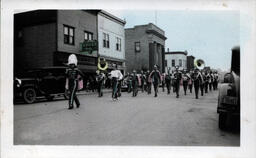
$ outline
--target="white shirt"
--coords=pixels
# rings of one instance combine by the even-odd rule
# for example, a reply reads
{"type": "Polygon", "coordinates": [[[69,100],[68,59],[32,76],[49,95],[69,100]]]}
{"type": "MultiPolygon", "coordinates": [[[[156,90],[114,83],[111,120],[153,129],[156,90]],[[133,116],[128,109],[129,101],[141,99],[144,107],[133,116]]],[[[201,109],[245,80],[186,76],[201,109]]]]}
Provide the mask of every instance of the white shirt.
{"type": "Polygon", "coordinates": [[[123,76],[120,70],[112,70],[110,74],[110,77],[113,78],[114,77],[118,79],[119,80],[120,80],[124,77],[123,76]]]}

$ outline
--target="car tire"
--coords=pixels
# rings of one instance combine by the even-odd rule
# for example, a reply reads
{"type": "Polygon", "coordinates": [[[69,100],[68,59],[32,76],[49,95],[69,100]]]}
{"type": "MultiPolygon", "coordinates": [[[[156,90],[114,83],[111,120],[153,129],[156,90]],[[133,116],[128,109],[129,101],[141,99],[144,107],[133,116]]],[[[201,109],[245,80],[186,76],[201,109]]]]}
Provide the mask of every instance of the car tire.
{"type": "Polygon", "coordinates": [[[221,130],[225,130],[227,126],[227,114],[225,113],[219,113],[219,127],[221,130]]]}
{"type": "Polygon", "coordinates": [[[31,88],[26,88],[23,92],[23,98],[25,102],[29,104],[33,103],[36,99],[36,92],[34,88],[30,87],[31,88]]]}
{"type": "Polygon", "coordinates": [[[69,90],[65,90],[64,94],[64,98],[67,100],[69,100],[69,90]]]}

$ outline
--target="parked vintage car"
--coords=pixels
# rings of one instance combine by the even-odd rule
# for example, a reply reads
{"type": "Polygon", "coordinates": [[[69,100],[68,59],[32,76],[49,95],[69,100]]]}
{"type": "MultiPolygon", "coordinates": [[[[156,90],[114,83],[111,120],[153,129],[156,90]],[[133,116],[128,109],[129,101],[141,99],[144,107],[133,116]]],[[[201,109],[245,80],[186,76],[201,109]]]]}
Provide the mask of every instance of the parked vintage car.
{"type": "Polygon", "coordinates": [[[236,126],[237,124],[239,128],[240,122],[240,47],[233,47],[232,52],[231,71],[225,74],[223,83],[221,83],[219,87],[219,91],[218,102],[217,111],[219,115],[219,128],[222,129],[227,129],[227,127],[236,126]]]}
{"type": "Polygon", "coordinates": [[[65,83],[66,79],[65,75],[66,67],[45,67],[43,68],[33,69],[21,74],[18,74],[14,79],[14,100],[22,99],[25,103],[31,103],[35,102],[37,98],[41,97],[45,97],[46,99],[51,100],[55,97],[61,95],[65,97],[66,99],[68,98],[68,94],[66,90],[65,89],[65,83]]]}

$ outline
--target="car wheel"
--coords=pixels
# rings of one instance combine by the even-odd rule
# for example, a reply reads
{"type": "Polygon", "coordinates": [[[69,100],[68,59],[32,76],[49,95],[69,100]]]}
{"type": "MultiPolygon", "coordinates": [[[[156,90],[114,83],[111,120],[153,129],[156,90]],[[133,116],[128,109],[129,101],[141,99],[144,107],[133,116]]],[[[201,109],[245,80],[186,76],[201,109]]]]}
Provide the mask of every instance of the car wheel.
{"type": "Polygon", "coordinates": [[[221,130],[225,130],[226,129],[227,119],[227,114],[225,113],[220,113],[219,116],[219,127],[221,130]]]}
{"type": "Polygon", "coordinates": [[[36,93],[34,88],[26,88],[23,92],[23,98],[25,102],[29,104],[34,102],[36,99],[36,93]]]}
{"type": "Polygon", "coordinates": [[[64,95],[64,97],[67,101],[69,98],[69,90],[65,90],[64,95]]]}

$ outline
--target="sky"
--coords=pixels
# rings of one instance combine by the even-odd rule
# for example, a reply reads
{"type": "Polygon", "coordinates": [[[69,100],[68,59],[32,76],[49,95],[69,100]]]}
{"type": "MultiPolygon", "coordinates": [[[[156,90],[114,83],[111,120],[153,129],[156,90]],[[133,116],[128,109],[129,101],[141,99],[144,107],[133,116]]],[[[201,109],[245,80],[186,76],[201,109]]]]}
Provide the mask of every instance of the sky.
{"type": "Polygon", "coordinates": [[[169,48],[170,51],[183,51],[187,50],[188,55],[192,55],[197,59],[202,59],[205,61],[206,65],[216,69],[228,70],[230,68],[231,58],[231,49],[232,47],[240,45],[240,29],[240,21],[239,12],[235,11],[188,11],[166,10],[106,10],[109,12],[122,19],[126,20],[125,28],[131,28],[137,25],[141,25],[150,23],[154,23],[163,30],[165,31],[165,36],[168,38],[165,42],[165,49],[169,48]]]}

